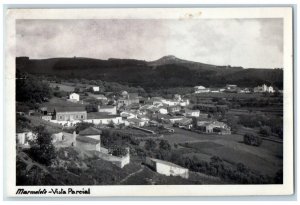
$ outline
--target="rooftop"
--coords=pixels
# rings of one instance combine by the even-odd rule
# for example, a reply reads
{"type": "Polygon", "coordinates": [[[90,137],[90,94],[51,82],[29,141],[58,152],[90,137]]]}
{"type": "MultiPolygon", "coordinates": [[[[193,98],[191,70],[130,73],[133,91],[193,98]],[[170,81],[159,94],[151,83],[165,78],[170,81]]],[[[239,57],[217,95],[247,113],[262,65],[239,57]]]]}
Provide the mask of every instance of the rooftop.
{"type": "Polygon", "coordinates": [[[70,106],[72,107],[66,106],[55,106],[54,108],[56,112],[82,112],[86,111],[85,108],[86,107],[78,106],[70,106]]]}
{"type": "Polygon", "coordinates": [[[109,113],[105,112],[89,112],[91,113],[87,113],[87,119],[110,119],[118,117],[121,117],[118,115],[109,115],[109,113]]]}
{"type": "Polygon", "coordinates": [[[188,170],[189,169],[180,166],[176,164],[170,162],[157,159],[153,158],[146,157],[152,161],[163,164],[170,166],[179,168],[188,170]]]}
{"type": "Polygon", "coordinates": [[[84,136],[80,136],[80,135],[76,137],[76,140],[79,141],[86,143],[95,144],[99,144],[100,142],[100,140],[98,140],[88,137],[84,136]]]}
{"type": "Polygon", "coordinates": [[[93,127],[89,127],[79,132],[79,134],[80,136],[85,135],[98,135],[102,134],[102,131],[97,129],[93,127]]]}

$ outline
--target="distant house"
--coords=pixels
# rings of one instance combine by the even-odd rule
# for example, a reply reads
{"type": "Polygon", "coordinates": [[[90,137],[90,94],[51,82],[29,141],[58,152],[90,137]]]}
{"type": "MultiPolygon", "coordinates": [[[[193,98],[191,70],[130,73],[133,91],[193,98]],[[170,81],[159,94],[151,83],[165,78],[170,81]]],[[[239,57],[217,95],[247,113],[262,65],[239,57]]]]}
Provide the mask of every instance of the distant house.
{"type": "Polygon", "coordinates": [[[55,107],[55,120],[60,121],[81,121],[86,119],[87,117],[87,113],[84,107],[80,106],[68,106],[64,107],[55,107]]]}
{"type": "Polygon", "coordinates": [[[112,106],[106,105],[100,106],[99,104],[98,108],[98,112],[109,113],[107,114],[115,115],[117,114],[117,110],[116,106],[112,106]]]}
{"type": "Polygon", "coordinates": [[[69,99],[68,100],[72,102],[77,102],[81,99],[80,98],[79,94],[75,93],[71,93],[69,96],[69,99]]]}
{"type": "Polygon", "coordinates": [[[181,128],[191,129],[192,127],[192,119],[190,118],[184,118],[175,122],[175,126],[177,126],[181,128]]]}
{"type": "Polygon", "coordinates": [[[63,132],[57,132],[59,133],[55,133],[51,135],[51,138],[53,143],[63,141],[64,140],[64,136],[63,132]]]}
{"type": "Polygon", "coordinates": [[[239,89],[237,85],[235,85],[227,84],[225,88],[225,92],[238,92],[238,88],[239,89]]]}
{"type": "Polygon", "coordinates": [[[158,107],[158,112],[161,114],[168,114],[168,109],[163,107],[159,108],[158,107]]]}
{"type": "Polygon", "coordinates": [[[36,139],[37,135],[30,131],[23,131],[25,132],[20,132],[16,133],[16,135],[17,145],[26,146],[24,147],[29,146],[29,142],[35,139],[36,139]]]}
{"type": "Polygon", "coordinates": [[[122,97],[117,100],[117,106],[118,108],[123,106],[127,106],[135,103],[139,104],[140,99],[139,98],[138,94],[136,93],[128,93],[125,91],[122,92],[122,97]]]}
{"type": "Polygon", "coordinates": [[[185,107],[189,105],[190,103],[189,99],[184,98],[184,99],[181,100],[179,104],[180,106],[185,107]]]}
{"type": "Polygon", "coordinates": [[[178,165],[174,164],[170,162],[152,158],[147,157],[145,161],[146,166],[147,165],[157,172],[157,173],[162,174],[168,176],[179,176],[187,179],[189,176],[189,170],[178,165]]]}
{"type": "Polygon", "coordinates": [[[125,120],[129,123],[129,125],[139,126],[137,127],[142,127],[146,125],[147,123],[147,121],[145,120],[134,118],[130,119],[125,120]]]}
{"type": "Polygon", "coordinates": [[[230,127],[224,123],[223,122],[215,121],[198,121],[197,124],[197,129],[205,133],[225,134],[231,134],[230,127]]]}
{"type": "Polygon", "coordinates": [[[76,140],[74,144],[77,148],[87,151],[96,151],[100,152],[101,150],[101,136],[102,132],[99,130],[95,128],[91,127],[87,128],[87,129],[80,131],[78,136],[76,136],[76,140]]]}
{"type": "Polygon", "coordinates": [[[199,117],[200,114],[200,110],[195,110],[185,109],[184,111],[184,115],[187,117],[199,117]]]}
{"type": "Polygon", "coordinates": [[[168,107],[167,108],[168,112],[171,113],[175,113],[180,111],[181,109],[181,107],[179,106],[170,106],[168,107]]]}
{"type": "Polygon", "coordinates": [[[208,88],[203,87],[205,86],[195,86],[194,88],[194,92],[197,93],[205,93],[210,92],[210,89],[208,88]]]}
{"type": "Polygon", "coordinates": [[[268,86],[265,84],[264,84],[261,86],[255,87],[253,91],[256,93],[262,93],[266,92],[270,93],[274,93],[274,88],[272,86],[268,86]]]}
{"type": "Polygon", "coordinates": [[[109,99],[106,97],[102,94],[95,94],[89,93],[89,96],[95,99],[100,100],[106,101],[109,99]]]}
{"type": "Polygon", "coordinates": [[[99,92],[100,90],[99,86],[92,86],[91,88],[93,92],[99,92]]]}
{"type": "Polygon", "coordinates": [[[128,119],[137,118],[138,113],[137,112],[129,111],[124,111],[120,113],[120,116],[124,119],[128,119]]]}
{"type": "Polygon", "coordinates": [[[92,113],[87,113],[87,119],[84,120],[84,122],[93,123],[93,124],[108,125],[112,123],[113,124],[122,124],[123,122],[122,117],[119,115],[113,115],[105,113],[97,112],[90,112],[92,113]]]}
{"type": "Polygon", "coordinates": [[[250,93],[250,89],[249,88],[245,88],[243,89],[242,89],[238,92],[243,93],[250,93]]]}

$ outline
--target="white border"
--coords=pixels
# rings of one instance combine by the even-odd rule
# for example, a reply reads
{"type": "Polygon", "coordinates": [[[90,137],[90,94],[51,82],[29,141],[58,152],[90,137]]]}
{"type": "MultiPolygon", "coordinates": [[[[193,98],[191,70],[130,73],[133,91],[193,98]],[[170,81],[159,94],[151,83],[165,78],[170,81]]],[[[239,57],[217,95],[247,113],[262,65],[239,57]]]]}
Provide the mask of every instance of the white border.
{"type": "MultiPolygon", "coordinates": [[[[97,196],[211,196],[252,195],[289,195],[293,193],[293,97],[293,73],[292,8],[259,8],[190,8],[186,9],[180,8],[173,8],[169,9],[165,8],[123,9],[31,9],[12,9],[7,11],[6,16],[6,28],[5,69],[5,96],[4,100],[5,106],[5,119],[7,119],[5,127],[5,170],[5,187],[7,197],[27,197],[23,195],[15,195],[17,189],[20,188],[15,186],[16,155],[15,150],[15,72],[15,19],[108,19],[112,18],[119,19],[179,19],[190,18],[190,13],[196,19],[216,18],[220,19],[229,18],[284,18],[284,137],[284,185],[158,185],[152,186],[146,185],[140,186],[112,186],[108,185],[102,186],[90,186],[92,194],[88,197],[97,196]]],[[[34,186],[34,189],[45,188],[50,189],[52,186],[34,186]]],[[[48,194],[47,196],[66,197],[75,196],[69,195],[52,195],[48,194]]],[[[34,197],[45,197],[45,195],[37,195],[34,197]]],[[[74,186],[78,188],[86,186],[74,186]]],[[[27,187],[23,187],[33,189],[33,187],[27,187]]],[[[65,186],[69,188],[73,186],[65,186]]]]}

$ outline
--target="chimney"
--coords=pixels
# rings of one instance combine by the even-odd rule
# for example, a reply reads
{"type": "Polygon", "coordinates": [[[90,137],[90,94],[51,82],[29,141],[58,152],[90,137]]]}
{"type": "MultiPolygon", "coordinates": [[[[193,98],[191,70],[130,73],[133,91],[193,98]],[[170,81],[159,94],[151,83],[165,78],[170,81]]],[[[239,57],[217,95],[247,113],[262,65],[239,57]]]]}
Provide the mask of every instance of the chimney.
{"type": "Polygon", "coordinates": [[[73,134],[73,139],[72,146],[76,147],[76,131],[74,131],[73,134]]]}

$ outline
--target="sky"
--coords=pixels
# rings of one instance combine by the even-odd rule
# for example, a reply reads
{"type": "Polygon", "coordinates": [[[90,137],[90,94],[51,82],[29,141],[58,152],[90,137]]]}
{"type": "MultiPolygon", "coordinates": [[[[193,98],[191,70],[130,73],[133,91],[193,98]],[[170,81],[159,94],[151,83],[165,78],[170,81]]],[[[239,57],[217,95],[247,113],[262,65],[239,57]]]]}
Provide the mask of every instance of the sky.
{"type": "Polygon", "coordinates": [[[27,56],[33,59],[39,59],[59,57],[85,57],[101,59],[116,58],[136,59],[149,61],[156,60],[167,55],[173,55],[182,59],[217,65],[222,65],[241,66],[245,68],[283,68],[283,19],[187,19],[183,20],[171,19],[139,19],[108,19],[74,20],[27,20],[23,19],[16,22],[16,48],[17,56],[27,56]]]}

